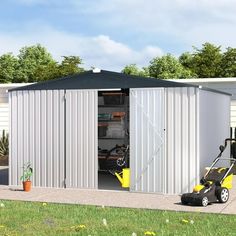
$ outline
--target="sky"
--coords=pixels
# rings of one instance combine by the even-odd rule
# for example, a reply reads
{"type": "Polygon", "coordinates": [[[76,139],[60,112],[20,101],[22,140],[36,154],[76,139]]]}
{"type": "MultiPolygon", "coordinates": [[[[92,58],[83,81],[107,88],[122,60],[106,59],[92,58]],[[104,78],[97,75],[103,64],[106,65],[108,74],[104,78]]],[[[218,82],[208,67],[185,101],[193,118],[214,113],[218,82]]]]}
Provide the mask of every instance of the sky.
{"type": "Polygon", "coordinates": [[[61,61],[63,56],[75,55],[81,57],[85,68],[96,67],[107,70],[120,71],[128,64],[135,63],[140,67],[147,66],[152,58],[170,53],[177,57],[186,51],[193,51],[193,46],[200,48],[204,42],[209,42],[221,47],[223,51],[226,47],[236,47],[236,0],[109,0],[8,0],[0,2],[0,55],[10,52],[17,56],[21,47],[34,45],[38,43],[46,47],[57,61],[61,61]]]}

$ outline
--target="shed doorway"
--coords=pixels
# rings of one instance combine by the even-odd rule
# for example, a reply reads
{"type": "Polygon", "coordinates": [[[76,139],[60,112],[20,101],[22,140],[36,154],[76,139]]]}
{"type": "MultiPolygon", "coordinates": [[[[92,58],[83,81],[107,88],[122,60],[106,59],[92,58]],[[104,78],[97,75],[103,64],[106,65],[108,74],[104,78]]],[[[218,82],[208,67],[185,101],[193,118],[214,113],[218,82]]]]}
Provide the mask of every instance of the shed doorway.
{"type": "MultiPolygon", "coordinates": [[[[118,179],[115,173],[121,173],[124,168],[129,168],[129,89],[120,89],[118,90],[106,90],[98,92],[98,189],[109,190],[117,190],[128,191],[130,188],[123,188],[121,183],[118,179]]],[[[123,177],[121,174],[121,178],[123,177]]]]}

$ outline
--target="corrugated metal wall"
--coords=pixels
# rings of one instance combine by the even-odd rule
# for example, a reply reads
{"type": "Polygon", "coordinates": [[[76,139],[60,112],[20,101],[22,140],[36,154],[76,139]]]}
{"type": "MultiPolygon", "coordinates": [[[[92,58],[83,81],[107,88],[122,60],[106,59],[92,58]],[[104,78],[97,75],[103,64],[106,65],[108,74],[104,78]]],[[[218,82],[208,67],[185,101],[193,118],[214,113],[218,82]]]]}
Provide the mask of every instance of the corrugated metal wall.
{"type": "Polygon", "coordinates": [[[9,181],[10,185],[21,185],[20,177],[22,174],[24,163],[31,162],[34,170],[32,180],[33,186],[48,187],[64,187],[64,90],[46,91],[42,90],[40,91],[15,91],[9,93],[10,111],[11,109],[10,120],[10,156],[9,181]]]}
{"type": "Polygon", "coordinates": [[[222,91],[226,93],[232,94],[231,99],[231,109],[230,123],[231,127],[236,127],[236,82],[235,78],[200,78],[196,79],[187,79],[181,80],[183,79],[178,79],[170,80],[170,81],[187,83],[191,85],[197,85],[201,86],[205,88],[210,88],[215,90],[222,91]]]}
{"type": "Polygon", "coordinates": [[[199,90],[195,88],[171,88],[159,89],[131,89],[130,94],[130,145],[131,151],[130,155],[131,171],[131,191],[152,192],[171,194],[178,194],[184,192],[191,191],[193,186],[198,182],[199,172],[199,126],[198,122],[199,110],[199,90]]]}
{"type": "Polygon", "coordinates": [[[170,194],[176,194],[191,191],[193,186],[198,182],[199,170],[199,98],[199,89],[195,88],[187,88],[166,88],[166,138],[166,179],[164,192],[170,194]]]}
{"type": "Polygon", "coordinates": [[[87,188],[97,188],[98,182],[98,153],[97,134],[98,100],[98,95],[96,90],[67,90],[66,93],[66,187],[87,188]]]}
{"type": "Polygon", "coordinates": [[[131,179],[131,185],[130,190],[132,191],[161,193],[164,191],[165,173],[164,137],[165,136],[164,125],[164,101],[165,97],[163,88],[153,88],[149,89],[130,89],[130,157],[131,179]]]}

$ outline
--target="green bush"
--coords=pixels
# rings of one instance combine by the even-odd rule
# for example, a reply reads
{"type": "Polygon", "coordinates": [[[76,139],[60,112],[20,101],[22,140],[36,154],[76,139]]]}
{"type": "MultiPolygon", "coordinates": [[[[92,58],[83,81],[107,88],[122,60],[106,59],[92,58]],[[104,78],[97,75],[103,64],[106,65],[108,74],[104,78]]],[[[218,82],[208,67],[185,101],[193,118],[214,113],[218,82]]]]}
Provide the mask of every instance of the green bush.
{"type": "Polygon", "coordinates": [[[4,129],[2,132],[2,137],[0,139],[0,158],[5,158],[9,156],[9,134],[6,134],[4,129]]]}

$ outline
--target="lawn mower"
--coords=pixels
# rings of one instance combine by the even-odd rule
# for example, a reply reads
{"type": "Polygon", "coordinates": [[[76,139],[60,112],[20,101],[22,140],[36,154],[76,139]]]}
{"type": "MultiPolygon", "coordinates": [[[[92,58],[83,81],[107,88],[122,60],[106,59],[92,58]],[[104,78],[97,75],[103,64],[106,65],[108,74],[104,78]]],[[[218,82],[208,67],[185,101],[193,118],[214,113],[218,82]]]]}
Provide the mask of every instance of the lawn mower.
{"type": "Polygon", "coordinates": [[[99,165],[99,171],[107,171],[113,175],[115,175],[115,172],[119,172],[123,170],[121,169],[128,168],[129,166],[129,145],[116,145],[116,146],[109,150],[105,150],[99,149],[98,153],[99,165]]]}
{"type": "Polygon", "coordinates": [[[200,180],[200,184],[195,186],[192,193],[186,193],[181,196],[181,200],[182,204],[186,205],[188,204],[193,205],[206,206],[210,203],[216,202],[225,203],[229,200],[229,191],[232,187],[233,172],[232,171],[233,166],[236,164],[236,158],[227,158],[221,157],[226,148],[228,142],[233,143],[231,142],[236,142],[236,139],[226,139],[224,145],[219,146],[220,153],[213,162],[209,169],[207,171],[203,178],[200,180]],[[222,161],[229,161],[230,165],[228,168],[224,167],[216,167],[217,162],[222,161]]]}

